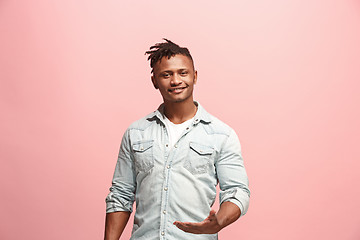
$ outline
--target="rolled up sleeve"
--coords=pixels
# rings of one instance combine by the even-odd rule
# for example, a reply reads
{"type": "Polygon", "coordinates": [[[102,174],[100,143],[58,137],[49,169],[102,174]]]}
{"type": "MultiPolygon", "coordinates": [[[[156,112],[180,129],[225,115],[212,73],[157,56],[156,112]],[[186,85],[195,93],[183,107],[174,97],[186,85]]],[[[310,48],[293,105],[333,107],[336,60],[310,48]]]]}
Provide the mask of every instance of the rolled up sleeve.
{"type": "Polygon", "coordinates": [[[241,153],[241,146],[238,138],[234,130],[231,131],[228,137],[225,141],[221,149],[219,157],[216,163],[216,167],[220,188],[220,205],[224,202],[229,201],[235,204],[240,208],[241,212],[241,216],[247,213],[249,203],[250,195],[249,184],[247,174],[244,166],[244,162],[241,153]]]}
{"type": "Polygon", "coordinates": [[[110,191],[106,198],[106,213],[121,211],[125,211],[132,212],[133,205],[135,197],[136,182],[135,178],[134,169],[134,163],[132,154],[130,149],[129,134],[129,129],[124,134],[122,140],[114,173],[112,181],[112,186],[110,187],[110,191]]]}

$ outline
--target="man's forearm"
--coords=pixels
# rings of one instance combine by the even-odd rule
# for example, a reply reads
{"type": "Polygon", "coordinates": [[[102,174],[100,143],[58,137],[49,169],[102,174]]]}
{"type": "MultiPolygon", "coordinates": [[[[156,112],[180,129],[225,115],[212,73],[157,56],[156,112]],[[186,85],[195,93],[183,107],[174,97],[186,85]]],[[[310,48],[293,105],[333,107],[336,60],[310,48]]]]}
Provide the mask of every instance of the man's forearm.
{"type": "Polygon", "coordinates": [[[105,233],[104,240],[118,240],[120,237],[123,231],[124,230],[130,216],[130,212],[122,211],[118,212],[107,213],[106,216],[105,229],[105,233]]]}
{"type": "Polygon", "coordinates": [[[231,202],[226,202],[222,203],[219,210],[216,215],[217,215],[218,222],[221,227],[221,229],[234,222],[240,217],[241,213],[241,211],[237,205],[231,202]]]}

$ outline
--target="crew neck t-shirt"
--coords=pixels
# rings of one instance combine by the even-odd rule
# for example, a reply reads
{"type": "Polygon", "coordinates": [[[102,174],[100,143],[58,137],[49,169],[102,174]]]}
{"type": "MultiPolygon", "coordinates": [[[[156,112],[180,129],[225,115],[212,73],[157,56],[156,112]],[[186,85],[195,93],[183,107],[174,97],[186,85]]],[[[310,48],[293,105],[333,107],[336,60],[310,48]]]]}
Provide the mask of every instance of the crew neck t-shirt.
{"type": "Polygon", "coordinates": [[[173,147],[179,139],[187,127],[190,126],[194,118],[194,117],[184,122],[179,124],[175,124],[172,122],[165,116],[164,120],[166,128],[167,128],[169,137],[170,146],[173,147]]]}

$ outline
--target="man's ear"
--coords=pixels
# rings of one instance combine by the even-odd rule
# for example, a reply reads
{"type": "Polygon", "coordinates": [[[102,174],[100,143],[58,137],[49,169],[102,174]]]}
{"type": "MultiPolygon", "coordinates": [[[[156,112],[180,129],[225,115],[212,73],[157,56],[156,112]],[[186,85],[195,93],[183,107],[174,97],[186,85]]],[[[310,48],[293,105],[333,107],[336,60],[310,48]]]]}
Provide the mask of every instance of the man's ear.
{"type": "Polygon", "coordinates": [[[151,76],[151,80],[155,89],[158,89],[158,87],[156,83],[156,81],[153,75],[151,76]]]}
{"type": "Polygon", "coordinates": [[[194,84],[198,83],[197,82],[197,71],[195,69],[194,76],[194,84]]]}

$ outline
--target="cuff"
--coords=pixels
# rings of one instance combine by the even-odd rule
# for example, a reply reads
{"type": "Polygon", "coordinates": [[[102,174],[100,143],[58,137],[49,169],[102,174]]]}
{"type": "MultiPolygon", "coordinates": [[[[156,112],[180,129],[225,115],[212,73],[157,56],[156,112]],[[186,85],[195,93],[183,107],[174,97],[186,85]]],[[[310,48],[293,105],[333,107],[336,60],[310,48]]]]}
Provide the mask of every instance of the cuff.
{"type": "Polygon", "coordinates": [[[241,216],[245,215],[248,209],[249,203],[249,195],[245,192],[240,189],[228,189],[230,190],[220,192],[220,204],[222,204],[224,202],[228,201],[233,203],[239,207],[241,211],[241,216]]]}
{"type": "Polygon", "coordinates": [[[132,212],[133,210],[132,202],[127,201],[121,198],[116,197],[113,193],[110,192],[105,201],[106,201],[106,213],[116,212],[119,211],[123,211],[132,212]]]}

